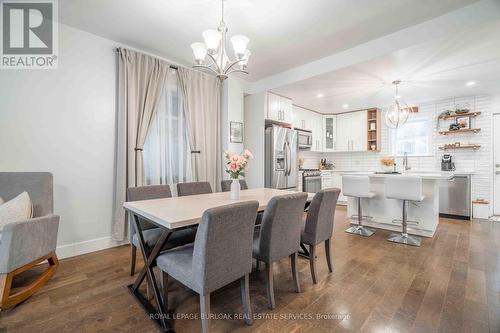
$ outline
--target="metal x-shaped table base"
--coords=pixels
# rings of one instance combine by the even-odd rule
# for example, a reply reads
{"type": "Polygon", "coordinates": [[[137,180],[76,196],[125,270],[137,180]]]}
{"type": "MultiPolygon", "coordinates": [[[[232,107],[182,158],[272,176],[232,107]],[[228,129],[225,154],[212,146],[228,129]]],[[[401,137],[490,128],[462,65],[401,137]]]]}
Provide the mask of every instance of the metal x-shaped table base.
{"type": "Polygon", "coordinates": [[[130,291],[138,300],[145,310],[150,316],[160,327],[165,332],[173,333],[174,331],[167,319],[167,312],[164,306],[163,298],[160,292],[153,270],[154,264],[161,251],[164,247],[173,232],[169,230],[164,230],[157,242],[151,251],[148,250],[148,247],[145,241],[138,217],[134,213],[134,219],[133,223],[138,239],[140,250],[144,259],[145,264],[134,283],[128,286],[130,291]],[[147,298],[139,291],[139,287],[142,283],[147,275],[149,283],[153,288],[153,292],[157,307],[156,309],[147,298]]]}

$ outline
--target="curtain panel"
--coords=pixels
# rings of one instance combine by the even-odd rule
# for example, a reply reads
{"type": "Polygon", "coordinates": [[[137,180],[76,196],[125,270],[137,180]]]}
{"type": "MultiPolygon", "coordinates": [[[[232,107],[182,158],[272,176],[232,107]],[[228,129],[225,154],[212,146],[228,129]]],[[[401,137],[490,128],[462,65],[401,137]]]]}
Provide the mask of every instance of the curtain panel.
{"type": "Polygon", "coordinates": [[[192,156],[193,177],[195,181],[206,181],[210,182],[213,189],[220,189],[220,182],[223,174],[222,165],[221,130],[221,112],[220,108],[221,92],[221,84],[218,78],[196,71],[184,68],[178,68],[179,78],[183,93],[183,100],[189,140],[192,156]]]}
{"type": "Polygon", "coordinates": [[[118,241],[124,240],[126,236],[126,222],[123,204],[126,199],[126,188],[132,186],[141,186],[143,182],[143,156],[142,152],[147,134],[154,118],[169,68],[169,64],[157,58],[122,48],[118,48],[118,102],[116,165],[114,221],[113,223],[112,238],[118,241]]]}

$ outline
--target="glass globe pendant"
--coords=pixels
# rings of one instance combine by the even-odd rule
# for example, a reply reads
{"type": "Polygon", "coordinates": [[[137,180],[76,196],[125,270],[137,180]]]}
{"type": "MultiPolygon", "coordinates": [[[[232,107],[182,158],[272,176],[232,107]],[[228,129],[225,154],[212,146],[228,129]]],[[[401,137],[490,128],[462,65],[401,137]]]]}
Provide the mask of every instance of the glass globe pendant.
{"type": "Polygon", "coordinates": [[[393,102],[387,107],[385,115],[385,119],[386,125],[390,128],[396,129],[400,127],[405,124],[409,117],[411,108],[400,98],[399,93],[398,86],[401,82],[400,79],[392,82],[395,86],[395,94],[393,102]]]}

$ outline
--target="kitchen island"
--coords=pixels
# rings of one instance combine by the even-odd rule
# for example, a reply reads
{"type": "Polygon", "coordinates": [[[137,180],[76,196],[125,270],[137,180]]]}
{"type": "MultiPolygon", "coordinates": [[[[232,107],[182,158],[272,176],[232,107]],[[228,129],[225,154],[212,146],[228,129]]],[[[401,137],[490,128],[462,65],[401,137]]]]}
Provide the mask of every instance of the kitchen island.
{"type": "MultiPolygon", "coordinates": [[[[373,198],[361,200],[362,210],[363,215],[369,218],[362,220],[365,226],[394,231],[401,231],[402,207],[402,200],[385,199],[385,180],[389,177],[400,177],[403,175],[397,174],[365,173],[359,172],[354,173],[345,173],[342,175],[365,175],[370,177],[370,190],[376,194],[373,198]]],[[[425,197],[422,202],[409,202],[408,215],[408,233],[426,237],[433,237],[439,221],[439,190],[440,182],[449,179],[454,176],[448,173],[412,173],[405,174],[409,176],[416,176],[422,178],[422,192],[425,197]]],[[[347,209],[348,217],[357,214],[358,204],[356,198],[349,197],[347,201],[347,209]]],[[[357,219],[351,219],[351,224],[357,224],[357,219]]]]}

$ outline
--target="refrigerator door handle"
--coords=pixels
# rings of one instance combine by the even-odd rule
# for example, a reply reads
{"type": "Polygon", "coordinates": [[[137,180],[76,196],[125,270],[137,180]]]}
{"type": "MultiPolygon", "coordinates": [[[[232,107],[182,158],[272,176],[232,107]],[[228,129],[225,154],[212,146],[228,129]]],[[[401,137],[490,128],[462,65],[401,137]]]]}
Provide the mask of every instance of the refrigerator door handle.
{"type": "Polygon", "coordinates": [[[288,156],[287,143],[285,140],[284,144],[283,149],[285,156],[284,160],[285,164],[284,169],[284,176],[287,176],[288,166],[288,156]]]}
{"type": "Polygon", "coordinates": [[[288,176],[292,175],[291,174],[292,162],[292,155],[291,148],[289,143],[287,143],[288,151],[289,160],[288,167],[288,176]]]}

